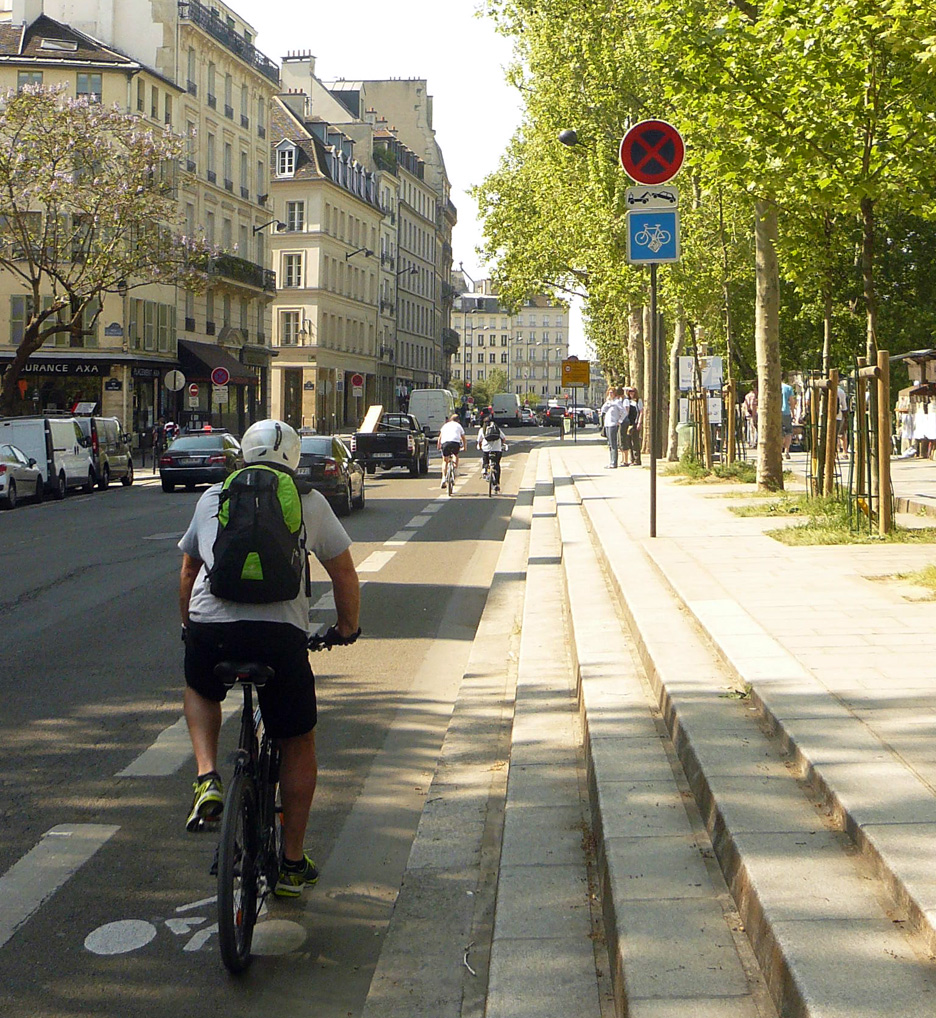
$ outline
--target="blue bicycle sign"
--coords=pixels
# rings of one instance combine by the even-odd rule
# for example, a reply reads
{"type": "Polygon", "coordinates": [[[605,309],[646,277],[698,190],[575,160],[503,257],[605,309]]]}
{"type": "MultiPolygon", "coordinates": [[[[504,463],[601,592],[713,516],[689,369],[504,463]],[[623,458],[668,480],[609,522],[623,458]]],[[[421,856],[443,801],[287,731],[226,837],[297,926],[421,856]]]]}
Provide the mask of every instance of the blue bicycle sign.
{"type": "Polygon", "coordinates": [[[649,209],[645,211],[628,211],[627,216],[627,260],[631,263],[656,263],[677,261],[680,255],[678,210],[649,209]]]}

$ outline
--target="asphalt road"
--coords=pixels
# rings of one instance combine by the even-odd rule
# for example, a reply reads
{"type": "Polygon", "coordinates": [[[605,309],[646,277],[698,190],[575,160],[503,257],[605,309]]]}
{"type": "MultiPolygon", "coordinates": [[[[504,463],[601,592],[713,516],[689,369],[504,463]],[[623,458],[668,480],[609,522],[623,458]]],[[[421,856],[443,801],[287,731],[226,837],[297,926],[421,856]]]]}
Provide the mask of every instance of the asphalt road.
{"type": "MultiPolygon", "coordinates": [[[[465,459],[467,480],[450,501],[439,491],[439,462],[434,457],[428,479],[393,471],[368,478],[366,507],[346,520],[363,583],[363,639],[353,647],[316,656],[320,777],[307,844],[321,870],[320,884],[299,903],[274,901],[258,928],[258,956],[244,977],[231,978],[220,965],[215,934],[214,880],[208,874],[216,839],[184,833],[193,769],[180,726],[181,664],[177,609],[178,541],[188,522],[198,494],[164,494],[142,470],[135,485],[0,514],[0,1013],[9,1018],[137,1015],[182,1018],[211,1015],[313,1014],[346,1018],[360,1013],[508,520],[526,456],[520,435],[505,462],[503,497],[489,499],[474,454],[465,459]],[[164,749],[153,767],[153,744],[164,749]]],[[[313,573],[321,623],[331,622],[324,571],[313,573]]],[[[237,732],[227,723],[222,738],[228,749],[237,732]]]]}

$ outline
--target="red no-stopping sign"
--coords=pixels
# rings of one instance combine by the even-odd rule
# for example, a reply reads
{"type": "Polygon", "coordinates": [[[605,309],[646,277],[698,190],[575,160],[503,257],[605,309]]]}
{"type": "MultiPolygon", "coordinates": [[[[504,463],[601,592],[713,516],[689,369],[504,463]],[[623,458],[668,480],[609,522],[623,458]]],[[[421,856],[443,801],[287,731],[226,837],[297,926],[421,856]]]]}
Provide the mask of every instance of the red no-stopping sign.
{"type": "Polygon", "coordinates": [[[684,158],[684,143],[678,130],[669,123],[659,120],[647,120],[637,124],[629,130],[621,142],[620,159],[623,168],[633,180],[643,184],[661,184],[670,180],[678,173],[684,158]]]}

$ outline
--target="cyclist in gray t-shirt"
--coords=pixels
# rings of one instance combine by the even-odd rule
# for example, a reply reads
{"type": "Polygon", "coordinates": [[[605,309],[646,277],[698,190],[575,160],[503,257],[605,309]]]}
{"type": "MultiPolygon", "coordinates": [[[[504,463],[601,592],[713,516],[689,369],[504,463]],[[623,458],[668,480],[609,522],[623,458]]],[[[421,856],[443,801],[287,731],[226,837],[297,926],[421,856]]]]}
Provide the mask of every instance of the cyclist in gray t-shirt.
{"type": "MultiPolygon", "coordinates": [[[[314,733],[316,710],[314,680],[308,658],[309,603],[304,584],[295,600],[262,604],[235,603],[212,595],[206,575],[213,562],[212,548],[218,532],[219,485],[212,486],[200,498],[190,525],[179,544],[183,557],[180,581],[180,606],[185,646],[185,713],[197,766],[192,808],[185,824],[188,830],[198,830],[204,821],[218,818],[223,807],[223,791],[216,764],[225,687],[214,675],[214,665],[225,660],[253,661],[274,667],[276,677],[257,693],[267,732],[279,742],[282,755],[280,778],[284,826],[284,857],[275,891],[281,896],[294,896],[318,878],[315,865],[304,851],[303,841],[316,782],[317,766],[314,733]]],[[[337,612],[337,634],[350,643],[359,635],[359,582],[350,551],[350,539],[321,493],[313,491],[301,498],[307,549],[316,556],[332,581],[337,612]]],[[[279,421],[261,421],[247,429],[242,442],[245,464],[265,464],[292,474],[299,462],[299,435],[288,425],[279,421]]]]}

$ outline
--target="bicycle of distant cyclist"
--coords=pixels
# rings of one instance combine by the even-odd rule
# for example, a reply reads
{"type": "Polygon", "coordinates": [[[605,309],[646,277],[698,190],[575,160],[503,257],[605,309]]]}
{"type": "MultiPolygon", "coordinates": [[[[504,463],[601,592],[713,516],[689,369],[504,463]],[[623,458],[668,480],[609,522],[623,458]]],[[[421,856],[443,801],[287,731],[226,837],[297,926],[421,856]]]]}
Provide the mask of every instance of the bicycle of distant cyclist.
{"type": "Polygon", "coordinates": [[[502,451],[491,451],[487,453],[488,459],[487,477],[488,481],[488,494],[491,498],[495,492],[499,492],[500,488],[501,468],[501,463],[502,451]]]}
{"type": "MultiPolygon", "coordinates": [[[[252,939],[257,918],[267,897],[276,886],[282,857],[282,809],[278,795],[280,752],[277,743],[266,733],[259,707],[254,704],[254,689],[262,687],[274,677],[273,668],[254,662],[221,662],[215,668],[215,674],[229,689],[239,683],[244,691],[238,747],[234,755],[234,774],[225,798],[217,858],[218,933],[222,961],[231,973],[241,973],[250,963],[252,939]]],[[[332,628],[323,636],[313,636],[308,643],[311,650],[327,649],[347,642],[332,628]]]]}
{"type": "Polygon", "coordinates": [[[443,476],[445,487],[449,496],[453,495],[453,490],[456,477],[456,458],[453,454],[445,457],[445,464],[443,476]]]}

